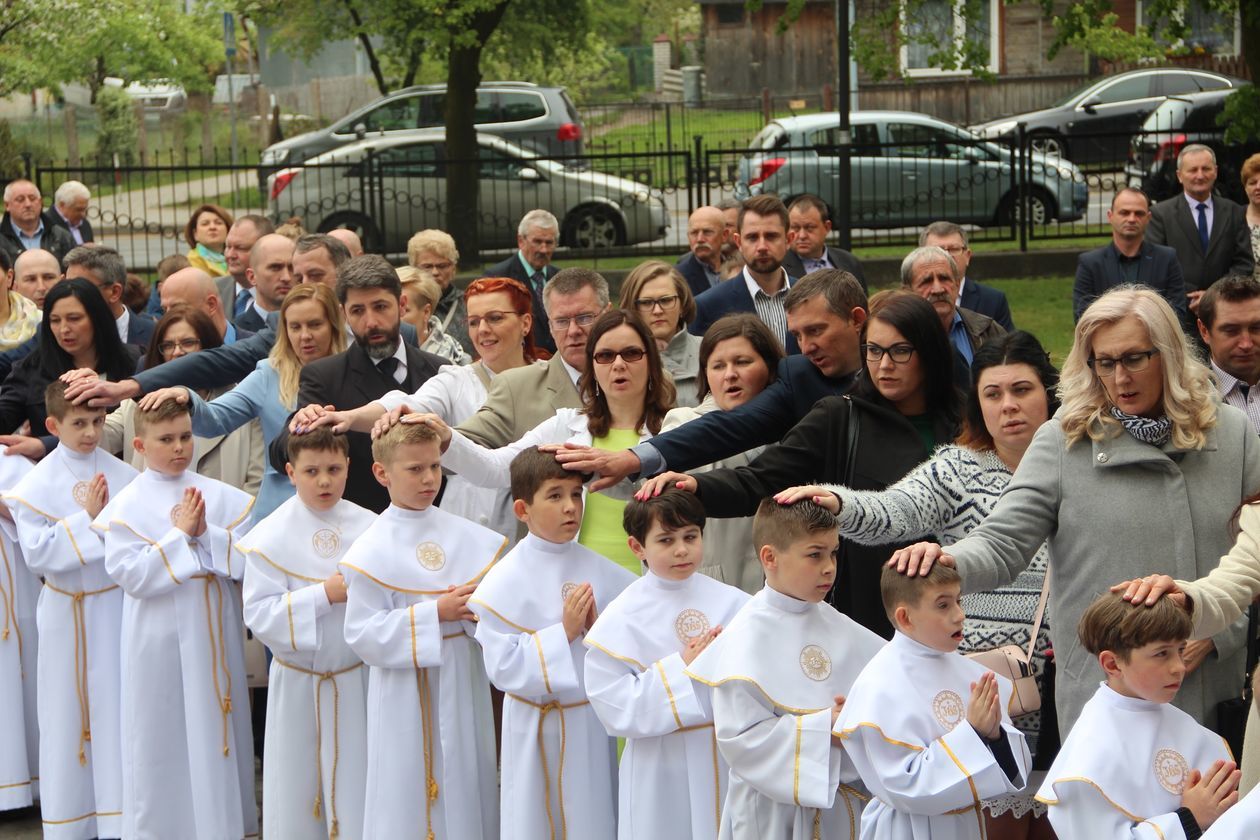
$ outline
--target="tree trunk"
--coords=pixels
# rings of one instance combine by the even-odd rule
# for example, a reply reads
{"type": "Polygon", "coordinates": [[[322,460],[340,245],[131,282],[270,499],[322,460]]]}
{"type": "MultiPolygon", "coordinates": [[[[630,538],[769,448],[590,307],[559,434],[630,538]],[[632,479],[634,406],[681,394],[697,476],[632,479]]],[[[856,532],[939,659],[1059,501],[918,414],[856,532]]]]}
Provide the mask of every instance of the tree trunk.
{"type": "Polygon", "coordinates": [[[357,8],[351,0],[343,0],[344,5],[354,24],[358,39],[364,49],[374,78],[377,84],[380,94],[384,96],[390,94],[390,88],[383,74],[379,59],[368,35],[365,30],[362,17],[357,8]]]}
{"type": "Polygon", "coordinates": [[[447,231],[455,240],[464,266],[479,263],[478,209],[479,177],[474,113],[477,95],[476,90],[481,80],[480,59],[485,43],[500,23],[510,0],[503,0],[494,7],[476,15],[470,27],[477,37],[470,43],[451,47],[449,56],[445,110],[447,171],[446,175],[447,231]]]}
{"type": "Polygon", "coordinates": [[[1260,84],[1260,9],[1251,3],[1240,4],[1240,45],[1242,54],[1250,70],[1253,84],[1260,84]]]}

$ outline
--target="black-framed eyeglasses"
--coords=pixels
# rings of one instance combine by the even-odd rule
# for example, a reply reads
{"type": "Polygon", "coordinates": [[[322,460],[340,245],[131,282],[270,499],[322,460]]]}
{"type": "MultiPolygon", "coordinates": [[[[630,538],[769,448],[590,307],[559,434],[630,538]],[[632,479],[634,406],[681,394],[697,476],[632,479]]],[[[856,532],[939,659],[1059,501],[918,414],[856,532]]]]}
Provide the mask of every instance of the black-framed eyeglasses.
{"type": "Polygon", "coordinates": [[[470,332],[477,330],[483,320],[493,328],[499,326],[511,316],[519,314],[518,313],[505,311],[490,311],[481,316],[469,316],[467,319],[467,326],[470,332]]]}
{"type": "Polygon", "coordinates": [[[674,294],[653,298],[639,298],[634,301],[636,308],[641,312],[651,312],[654,308],[658,306],[664,311],[670,311],[674,309],[679,305],[680,299],[679,295],[674,294]]]}
{"type": "Polygon", "coordinates": [[[633,363],[642,360],[646,355],[646,350],[640,347],[627,347],[619,350],[604,349],[596,351],[593,355],[594,362],[601,365],[611,365],[619,355],[625,363],[633,363]]]}
{"type": "Polygon", "coordinates": [[[549,318],[549,329],[554,333],[565,333],[573,322],[580,328],[588,328],[595,320],[598,314],[594,313],[584,313],[573,317],[559,318],[549,318]]]}
{"type": "Polygon", "coordinates": [[[201,346],[201,341],[197,338],[186,338],[178,341],[164,341],[158,344],[159,353],[165,356],[171,354],[178,348],[186,353],[190,353],[198,350],[201,346]]]}
{"type": "Polygon", "coordinates": [[[1114,376],[1117,364],[1122,365],[1129,373],[1136,373],[1145,370],[1149,365],[1151,358],[1159,353],[1159,349],[1153,348],[1145,351],[1138,351],[1124,354],[1118,358],[1094,357],[1087,358],[1087,364],[1096,375],[1104,378],[1114,376]]]}
{"type": "Polygon", "coordinates": [[[872,362],[880,362],[885,354],[889,355],[895,364],[902,364],[908,362],[916,349],[913,345],[906,343],[897,344],[887,348],[873,343],[867,343],[860,346],[865,360],[872,362]]]}

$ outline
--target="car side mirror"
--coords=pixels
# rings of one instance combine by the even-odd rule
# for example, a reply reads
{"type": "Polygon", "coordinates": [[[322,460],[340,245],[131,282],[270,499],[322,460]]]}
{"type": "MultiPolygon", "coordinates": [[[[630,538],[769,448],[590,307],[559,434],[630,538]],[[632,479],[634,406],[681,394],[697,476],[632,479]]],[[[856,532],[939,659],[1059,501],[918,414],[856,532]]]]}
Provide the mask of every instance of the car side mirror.
{"type": "Polygon", "coordinates": [[[967,146],[962,149],[962,158],[974,165],[987,158],[981,149],[975,146],[967,146]]]}
{"type": "Polygon", "coordinates": [[[534,167],[522,167],[518,173],[519,180],[537,182],[542,180],[540,173],[534,167]]]}
{"type": "Polygon", "coordinates": [[[1102,101],[1097,97],[1091,97],[1082,103],[1081,108],[1087,113],[1092,114],[1096,113],[1096,108],[1102,101]]]}
{"type": "Polygon", "coordinates": [[[367,129],[366,125],[361,122],[356,124],[353,129],[356,139],[361,140],[366,137],[367,129]]]}

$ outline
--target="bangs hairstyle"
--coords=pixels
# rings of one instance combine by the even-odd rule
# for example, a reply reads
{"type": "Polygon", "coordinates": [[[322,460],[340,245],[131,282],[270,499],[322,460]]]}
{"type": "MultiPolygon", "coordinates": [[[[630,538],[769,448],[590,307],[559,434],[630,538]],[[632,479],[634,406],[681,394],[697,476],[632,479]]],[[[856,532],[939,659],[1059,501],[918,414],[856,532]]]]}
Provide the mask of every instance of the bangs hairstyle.
{"type": "Polygon", "coordinates": [[[1216,391],[1209,371],[1189,345],[1175,313],[1164,299],[1149,289],[1126,285],[1114,288],[1098,298],[1086,309],[1076,327],[1073,345],[1062,370],[1059,391],[1062,404],[1060,420],[1067,448],[1086,438],[1098,441],[1121,434],[1122,426],[1109,412],[1110,403],[1102,382],[1087,364],[1093,354],[1092,341],[1098,330],[1133,315],[1148,329],[1152,346],[1159,351],[1162,370],[1164,413],[1172,423],[1172,444],[1182,450],[1200,450],[1206,443],[1205,431],[1217,423],[1216,391]]]}
{"type": "Polygon", "coordinates": [[[401,446],[431,442],[440,444],[440,438],[437,431],[424,423],[409,424],[405,423],[397,423],[373,442],[371,449],[373,460],[387,467],[391,466],[401,446]]]}
{"type": "Polygon", "coordinates": [[[104,415],[107,411],[103,408],[94,408],[87,405],[76,405],[68,400],[65,396],[67,385],[58,378],[49,383],[44,392],[46,413],[60,422],[72,411],[79,411],[87,413],[104,415]]]}
{"type": "Polygon", "coordinates": [[[704,506],[696,495],[674,488],[643,501],[631,499],[624,508],[622,524],[627,535],[644,544],[648,533],[654,523],[659,524],[663,529],[679,530],[693,525],[703,530],[706,522],[704,506]]]}
{"type": "MultiPolygon", "coordinates": [[[[471,282],[464,291],[465,307],[471,298],[481,295],[499,292],[506,294],[511,302],[511,310],[519,316],[532,315],[532,298],[529,291],[520,281],[505,277],[485,277],[471,282]]],[[[534,341],[532,327],[524,333],[523,352],[526,362],[532,363],[541,357],[534,341]]],[[[549,354],[544,354],[542,358],[549,358],[549,354]]]]}
{"type": "Polygon", "coordinates": [[[881,570],[880,585],[881,598],[886,615],[891,623],[896,626],[894,617],[897,607],[917,607],[921,602],[924,594],[929,588],[956,584],[961,585],[961,578],[956,569],[938,562],[934,564],[926,576],[904,574],[891,567],[886,566],[881,570]]]}
{"type": "Polygon", "coordinates": [[[191,419],[192,406],[190,402],[182,403],[175,399],[168,399],[155,408],[145,411],[137,408],[134,414],[134,428],[136,436],[143,436],[146,432],[150,425],[167,421],[183,416],[187,416],[191,419]]]}
{"type": "Polygon", "coordinates": [[[665,375],[660,354],[653,335],[636,313],[621,308],[603,314],[592,324],[585,350],[586,367],[579,380],[579,389],[591,434],[596,438],[608,434],[612,418],[606,397],[598,387],[594,372],[595,364],[593,358],[598,341],[608,332],[622,325],[630,326],[637,334],[645,350],[648,367],[648,379],[643,411],[637,422],[638,429],[646,429],[654,435],[659,433],[666,413],[673,408],[676,398],[676,389],[671,379],[665,375]]]}
{"type": "Polygon", "coordinates": [[[993,451],[995,447],[994,439],[984,420],[979,389],[980,378],[985,370],[1005,365],[1026,364],[1033,369],[1046,393],[1048,412],[1046,417],[1052,417],[1058,409],[1057,387],[1059,375],[1048,354],[1034,335],[1017,329],[983,345],[975,352],[971,368],[971,386],[966,399],[961,432],[956,440],[957,444],[977,451],[993,451]]]}
{"type": "Polygon", "coordinates": [[[519,500],[532,505],[536,495],[547,480],[573,480],[581,484],[588,479],[589,475],[568,470],[558,462],[553,454],[544,452],[536,447],[530,447],[517,454],[512,460],[509,467],[511,496],[513,500],[519,500]]]}
{"type": "Polygon", "coordinates": [[[698,367],[700,374],[697,381],[698,400],[703,401],[710,392],[706,373],[709,360],[722,342],[737,338],[745,338],[764,361],[770,371],[766,386],[777,379],[779,362],[784,358],[784,350],[777,338],[759,317],[750,313],[739,313],[724,316],[715,321],[705,333],[700,345],[698,367]]]}
{"type": "MultiPolygon", "coordinates": [[[[872,296],[870,315],[863,328],[861,340],[865,343],[871,321],[878,320],[894,328],[915,348],[922,375],[922,387],[926,400],[926,415],[943,419],[953,426],[959,419],[961,397],[954,381],[954,349],[932,304],[911,292],[890,290],[886,295],[882,292],[872,296]]],[[[859,396],[882,403],[883,399],[870,375],[868,362],[864,360],[856,390],[859,396]]]]}
{"type": "Polygon", "coordinates": [[[453,263],[458,263],[459,255],[454,238],[444,231],[433,229],[426,229],[418,232],[411,237],[406,246],[408,263],[413,266],[418,266],[423,255],[427,253],[449,261],[453,263]]]}
{"type": "Polygon", "coordinates": [[[1154,642],[1181,642],[1189,639],[1192,631],[1192,621],[1189,613],[1168,598],[1162,598],[1150,607],[1125,601],[1117,593],[1106,593],[1093,602],[1082,615],[1078,625],[1078,635],[1086,650],[1096,656],[1106,649],[1126,663],[1132,651],[1154,642]]]}
{"type": "Polygon", "coordinates": [[[331,355],[342,352],[346,346],[343,312],[333,291],[324,284],[308,284],[293,287],[285,297],[280,309],[280,321],[276,334],[275,342],[268,357],[277,374],[279,396],[283,405],[290,409],[295,408],[299,386],[302,363],[288,336],[287,315],[291,308],[298,303],[313,300],[322,306],[332,332],[331,355]]]}
{"type": "Polygon", "coordinates": [[[99,289],[89,279],[77,278],[58,282],[46,293],[41,328],[37,333],[37,350],[39,354],[39,369],[42,375],[51,380],[76,367],[72,357],[57,342],[50,321],[54,308],[65,298],[74,297],[82,306],[93,329],[92,343],[97,359],[95,370],[108,376],[111,381],[121,381],[135,375],[134,360],[129,356],[119,335],[115,318],[99,289]]]}
{"type": "Polygon", "coordinates": [[[178,304],[169,308],[156,325],[145,356],[145,369],[151,369],[165,363],[162,355],[158,348],[170,328],[179,323],[187,323],[197,336],[202,351],[216,348],[222,346],[222,337],[208,316],[200,310],[184,304],[178,304]]]}
{"type": "Polygon", "coordinates": [[[287,461],[291,464],[296,462],[300,453],[305,451],[322,452],[339,452],[348,459],[349,455],[349,439],[344,435],[335,434],[327,427],[321,427],[300,435],[289,435],[286,447],[287,461]]]}
{"type": "Polygon", "coordinates": [[[199,206],[191,213],[184,230],[184,237],[189,249],[195,249],[197,245],[195,238],[195,233],[199,217],[204,213],[208,212],[218,216],[224,223],[226,228],[230,229],[234,222],[232,215],[224,208],[214,204],[207,203],[199,206]]]}
{"type": "Polygon", "coordinates": [[[752,533],[754,547],[758,552],[767,545],[781,551],[785,550],[795,542],[819,531],[838,531],[839,523],[838,518],[808,498],[789,505],[781,505],[772,497],[767,497],[760,502],[754,517],[752,533]]]}
{"type": "Polygon", "coordinates": [[[694,298],[686,281],[674,266],[658,260],[650,260],[639,264],[629,272],[622,284],[620,298],[620,308],[632,311],[637,311],[636,301],[642,293],[643,287],[648,283],[661,277],[668,277],[672,282],[675,293],[678,297],[678,329],[693,322],[697,312],[694,298]]]}

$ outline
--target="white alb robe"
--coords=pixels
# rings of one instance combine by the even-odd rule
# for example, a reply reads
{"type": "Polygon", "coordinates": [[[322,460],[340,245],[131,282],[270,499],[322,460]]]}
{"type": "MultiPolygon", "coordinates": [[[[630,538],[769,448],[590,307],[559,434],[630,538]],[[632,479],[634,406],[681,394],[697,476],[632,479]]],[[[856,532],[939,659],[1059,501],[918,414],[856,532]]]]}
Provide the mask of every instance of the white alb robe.
{"type": "Polygon", "coordinates": [[[587,651],[580,634],[570,643],[562,623],[564,598],[579,584],[590,583],[599,614],[636,578],[618,565],[575,542],[553,544],[530,533],[485,578],[470,602],[479,619],[476,630],[490,680],[506,694],[502,719],[501,787],[501,820],[514,840],[611,840],[616,834],[615,741],[610,738],[589,704],[584,683],[584,661],[587,651]]]}
{"type": "Polygon", "coordinates": [[[334,836],[344,840],[357,840],[362,836],[366,766],[366,711],[367,669],[344,639],[345,604],[330,604],[323,585],[351,545],[377,519],[375,514],[343,499],[327,511],[312,511],[297,497],[289,498],[236,543],[245,556],[243,587],[245,623],[273,653],[268,682],[264,758],[262,834],[269,840],[319,840],[334,836]]]}
{"type": "Polygon", "coordinates": [[[712,687],[715,726],[720,750],[730,768],[729,787],[718,836],[726,840],[755,837],[773,840],[852,840],[857,837],[857,818],[865,798],[857,788],[858,772],[831,735],[831,711],[835,695],[846,695],[857,674],[884,644],[884,640],[826,604],[801,601],[766,586],[751,598],[719,636],[687,669],[688,675],[712,687]]]}
{"type": "Polygon", "coordinates": [[[0,811],[28,807],[38,795],[37,664],[38,639],[36,607],[42,584],[38,577],[27,568],[18,540],[15,522],[2,497],[32,469],[33,462],[22,456],[0,456],[0,613],[0,712],[0,811]]]}
{"type": "Polygon", "coordinates": [[[86,456],[59,445],[7,493],[28,567],[45,580],[37,609],[41,648],[38,661],[41,798],[41,811],[47,838],[85,838],[120,836],[122,801],[119,661],[123,593],[106,572],[103,543],[82,505],[89,483],[98,472],[105,475],[111,497],[123,491],[137,475],[136,470],[99,449],[86,456]]]}
{"type": "Polygon", "coordinates": [[[1254,789],[1228,810],[1202,835],[1203,840],[1253,840],[1260,827],[1260,787],[1254,789]]]}
{"type": "MultiPolygon", "coordinates": [[[[1064,838],[1087,837],[1102,840],[1141,838],[1145,840],[1186,838],[1178,813],[1186,776],[1194,769],[1206,773],[1215,760],[1232,761],[1228,747],[1220,737],[1174,706],[1123,696],[1103,683],[1086,705],[1048,772],[1036,798],[1049,806],[1048,817],[1057,835],[1064,838]]],[[[1255,825],[1248,837],[1256,836],[1255,825]]]]}
{"type": "Polygon", "coordinates": [[[592,707],[610,735],[627,739],[619,767],[618,800],[618,840],[716,838],[727,782],[727,765],[720,759],[713,722],[711,688],[687,677],[681,653],[687,642],[718,626],[725,627],[749,598],[745,592],[698,573],[682,581],[667,580],[649,572],[629,585],[602,613],[586,636],[585,685],[592,707]]]}
{"type": "Polygon", "coordinates": [[[1012,725],[1007,710],[1013,688],[1008,680],[997,678],[1002,710],[1001,735],[1012,752],[1017,778],[1009,780],[986,742],[965,719],[971,685],[987,672],[983,666],[955,652],[946,653],[927,647],[899,632],[869,663],[852,686],[835,729],[873,797],[861,816],[862,840],[973,840],[986,835],[981,801],[1021,790],[1026,785],[1032,762],[1022,733],[1012,725]]]}
{"type": "Polygon", "coordinates": [[[505,544],[504,536],[434,507],[419,511],[390,506],[356,541],[340,564],[349,587],[345,621],[345,640],[370,668],[367,702],[367,764],[364,835],[369,840],[430,836],[438,840],[491,840],[499,835],[493,715],[488,681],[475,644],[471,622],[439,621],[436,601],[450,587],[479,582],[496,561],[505,544]]]}
{"type": "Polygon", "coordinates": [[[105,567],[124,592],[122,634],[123,838],[180,838],[184,840],[234,840],[258,834],[253,744],[245,674],[239,581],[245,561],[233,543],[245,528],[254,498],[234,487],[187,471],[174,477],[148,469],[112,498],[93,525],[105,534],[105,567]],[[173,524],[186,487],[200,489],[206,504],[206,531],[194,540],[173,524]]]}

